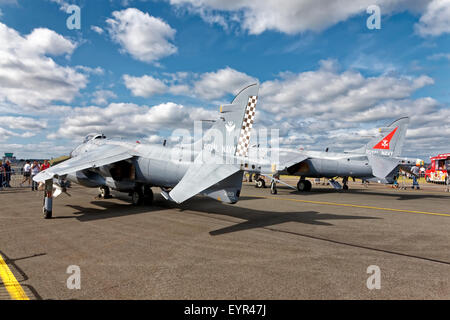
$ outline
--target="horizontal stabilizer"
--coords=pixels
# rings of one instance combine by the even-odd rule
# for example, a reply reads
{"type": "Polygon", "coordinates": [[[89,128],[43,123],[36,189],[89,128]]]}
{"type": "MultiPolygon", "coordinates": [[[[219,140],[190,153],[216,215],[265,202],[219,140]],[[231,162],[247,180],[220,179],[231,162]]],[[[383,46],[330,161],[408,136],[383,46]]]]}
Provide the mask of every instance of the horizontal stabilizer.
{"type": "Polygon", "coordinates": [[[399,165],[397,160],[390,158],[372,155],[369,154],[368,157],[369,163],[372,168],[372,172],[373,176],[377,177],[380,181],[384,183],[388,183],[392,182],[393,178],[393,174],[395,170],[399,165]]]}
{"type": "Polygon", "coordinates": [[[201,152],[200,154],[194,163],[190,166],[188,170],[181,180],[168,195],[170,196],[170,200],[181,203],[198,194],[229,177],[240,170],[240,166],[229,164],[223,164],[222,159],[211,159],[211,163],[206,163],[197,160],[202,158],[203,154],[201,152]]]}
{"type": "Polygon", "coordinates": [[[218,183],[200,193],[209,197],[222,202],[232,204],[236,203],[239,199],[240,193],[242,186],[243,175],[244,173],[243,171],[239,171],[218,183]]]}

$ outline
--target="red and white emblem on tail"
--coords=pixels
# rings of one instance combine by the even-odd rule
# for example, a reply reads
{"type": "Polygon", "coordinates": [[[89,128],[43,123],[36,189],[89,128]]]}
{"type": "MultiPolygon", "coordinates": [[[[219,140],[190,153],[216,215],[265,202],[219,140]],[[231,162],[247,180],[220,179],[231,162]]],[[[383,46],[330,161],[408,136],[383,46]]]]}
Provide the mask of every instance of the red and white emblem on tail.
{"type": "Polygon", "coordinates": [[[392,138],[396,132],[398,128],[397,126],[390,134],[385,137],[372,148],[375,149],[390,149],[390,142],[392,138]]]}

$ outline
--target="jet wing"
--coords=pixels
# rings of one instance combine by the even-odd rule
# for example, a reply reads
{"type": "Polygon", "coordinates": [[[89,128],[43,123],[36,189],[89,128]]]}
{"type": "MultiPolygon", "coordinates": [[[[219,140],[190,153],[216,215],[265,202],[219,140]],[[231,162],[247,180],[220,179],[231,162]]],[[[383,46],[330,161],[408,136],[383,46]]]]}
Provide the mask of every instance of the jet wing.
{"type": "Polygon", "coordinates": [[[41,172],[32,179],[37,182],[43,182],[56,176],[60,176],[91,168],[95,168],[131,158],[136,155],[131,153],[129,149],[118,145],[105,144],[99,146],[93,150],[72,158],[41,172]]]}
{"type": "MultiPolygon", "coordinates": [[[[210,161],[214,163],[205,163],[197,161],[192,165],[191,165],[186,173],[181,180],[172,190],[169,194],[170,199],[178,203],[181,203],[190,198],[196,195],[227,178],[240,170],[239,165],[225,164],[221,161],[210,161]]],[[[200,153],[199,158],[202,157],[200,153]]]]}

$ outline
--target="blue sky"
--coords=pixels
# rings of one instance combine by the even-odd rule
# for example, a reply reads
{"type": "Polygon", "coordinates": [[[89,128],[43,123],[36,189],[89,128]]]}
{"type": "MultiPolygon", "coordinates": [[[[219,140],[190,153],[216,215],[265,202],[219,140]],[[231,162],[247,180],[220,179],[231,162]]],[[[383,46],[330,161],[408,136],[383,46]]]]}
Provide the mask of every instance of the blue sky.
{"type": "Polygon", "coordinates": [[[15,152],[18,157],[52,157],[66,154],[89,132],[103,132],[109,136],[159,143],[177,128],[191,129],[193,120],[215,119],[218,104],[229,101],[240,88],[257,80],[261,85],[257,122],[259,127],[280,129],[280,144],[286,147],[320,149],[329,146],[336,151],[360,147],[377,128],[405,115],[412,118],[403,154],[424,158],[449,149],[450,123],[450,40],[450,0],[349,1],[344,7],[335,1],[291,0],[238,1],[212,0],[94,0],[0,0],[0,112],[0,152],[15,152]],[[81,10],[81,30],[69,30],[66,25],[67,5],[77,4],[81,10]],[[366,8],[372,4],[380,5],[381,13],[381,29],[368,30],[366,8]]]}

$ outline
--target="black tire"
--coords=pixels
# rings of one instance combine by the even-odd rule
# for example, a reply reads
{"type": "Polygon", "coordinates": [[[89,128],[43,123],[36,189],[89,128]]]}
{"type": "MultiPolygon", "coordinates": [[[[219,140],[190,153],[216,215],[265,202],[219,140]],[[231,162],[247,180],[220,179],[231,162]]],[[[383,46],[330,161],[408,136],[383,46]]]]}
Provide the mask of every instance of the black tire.
{"type": "Polygon", "coordinates": [[[266,188],[266,184],[264,179],[260,178],[259,180],[262,184],[262,188],[266,188]]]}
{"type": "Polygon", "coordinates": [[[144,186],[144,200],[146,204],[151,205],[153,203],[154,195],[152,190],[150,186],[144,186]]]}
{"type": "Polygon", "coordinates": [[[298,185],[297,183],[297,188],[299,192],[307,192],[311,191],[312,187],[312,183],[308,180],[299,180],[298,185]]]}
{"type": "Polygon", "coordinates": [[[343,190],[348,190],[349,189],[348,185],[343,185],[343,190]]]}
{"type": "Polygon", "coordinates": [[[275,183],[273,181],[271,184],[270,190],[271,194],[277,194],[277,187],[275,183]]]}
{"type": "Polygon", "coordinates": [[[101,198],[106,199],[110,198],[111,196],[110,190],[109,187],[106,186],[102,186],[98,189],[100,190],[100,194],[101,198]]]}
{"type": "Polygon", "coordinates": [[[48,211],[45,209],[43,209],[44,219],[51,219],[52,217],[52,211],[48,211]]]}
{"type": "Polygon", "coordinates": [[[133,205],[138,206],[143,204],[144,200],[144,196],[142,191],[138,189],[137,189],[133,191],[131,197],[132,195],[132,201],[133,205]]]}
{"type": "Polygon", "coordinates": [[[255,185],[258,188],[265,188],[265,182],[264,180],[260,178],[261,179],[256,180],[255,185]]]}
{"type": "Polygon", "coordinates": [[[308,180],[305,180],[306,186],[306,190],[304,191],[308,192],[311,191],[312,187],[312,183],[308,180]]]}
{"type": "Polygon", "coordinates": [[[307,180],[299,180],[299,182],[297,184],[297,188],[299,192],[303,192],[307,191],[307,180]]]}

